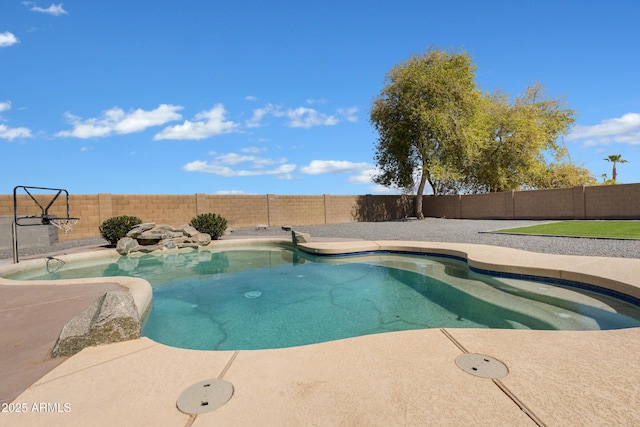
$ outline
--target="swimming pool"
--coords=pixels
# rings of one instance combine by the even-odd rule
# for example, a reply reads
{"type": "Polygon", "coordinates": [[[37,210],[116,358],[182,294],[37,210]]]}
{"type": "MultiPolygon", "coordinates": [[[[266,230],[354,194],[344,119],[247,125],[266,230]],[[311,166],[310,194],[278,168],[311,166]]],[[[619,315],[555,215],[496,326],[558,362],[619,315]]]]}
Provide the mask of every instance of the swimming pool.
{"type": "Polygon", "coordinates": [[[228,350],[288,347],[378,333],[425,328],[476,328],[588,330],[640,327],[640,308],[630,303],[602,294],[580,289],[512,278],[492,277],[472,271],[464,261],[450,257],[433,257],[411,254],[375,253],[333,257],[320,256],[281,246],[257,246],[122,258],[49,267],[50,272],[32,270],[13,275],[11,279],[64,279],[84,277],[125,276],[141,277],[149,281],[153,287],[154,301],[143,328],[142,334],[164,344],[190,349],[228,350]]]}

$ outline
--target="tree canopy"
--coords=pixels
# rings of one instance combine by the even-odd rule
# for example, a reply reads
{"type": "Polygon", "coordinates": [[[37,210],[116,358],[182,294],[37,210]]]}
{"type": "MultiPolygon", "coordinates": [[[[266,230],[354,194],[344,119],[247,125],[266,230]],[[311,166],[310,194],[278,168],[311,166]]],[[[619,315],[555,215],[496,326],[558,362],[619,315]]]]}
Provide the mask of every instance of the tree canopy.
{"type": "Polygon", "coordinates": [[[566,159],[567,153],[566,148],[558,144],[558,137],[567,133],[574,120],[574,112],[566,107],[561,100],[546,97],[543,86],[538,83],[530,86],[512,104],[506,95],[499,93],[484,96],[484,103],[482,112],[485,128],[483,132],[484,137],[477,160],[465,174],[465,186],[475,192],[492,192],[533,188],[555,188],[574,185],[585,173],[566,159]],[[558,175],[559,167],[565,172],[558,175]],[[561,177],[567,177],[566,183],[562,181],[561,177]],[[553,161],[549,162],[546,157],[552,157],[553,161]]]}
{"type": "Polygon", "coordinates": [[[422,218],[422,196],[427,182],[434,194],[476,193],[534,188],[557,188],[595,183],[595,179],[588,170],[572,163],[568,158],[566,148],[557,142],[559,137],[567,133],[574,121],[574,112],[560,99],[547,97],[542,84],[533,84],[512,102],[507,95],[499,92],[488,94],[478,89],[475,80],[476,66],[465,52],[451,52],[435,49],[430,49],[421,55],[415,55],[392,68],[387,74],[384,87],[372,103],[370,119],[378,134],[375,158],[379,172],[374,181],[385,186],[397,187],[416,194],[416,217],[422,218]]]}
{"type": "Polygon", "coordinates": [[[416,217],[422,218],[421,198],[427,181],[437,195],[439,180],[457,178],[458,163],[467,159],[475,153],[472,121],[476,119],[480,98],[475,82],[475,67],[467,55],[436,50],[430,50],[421,56],[415,56],[391,69],[387,76],[387,85],[373,102],[371,121],[379,135],[378,145],[375,158],[381,173],[373,179],[379,184],[407,189],[413,188],[417,179],[416,217]]]}

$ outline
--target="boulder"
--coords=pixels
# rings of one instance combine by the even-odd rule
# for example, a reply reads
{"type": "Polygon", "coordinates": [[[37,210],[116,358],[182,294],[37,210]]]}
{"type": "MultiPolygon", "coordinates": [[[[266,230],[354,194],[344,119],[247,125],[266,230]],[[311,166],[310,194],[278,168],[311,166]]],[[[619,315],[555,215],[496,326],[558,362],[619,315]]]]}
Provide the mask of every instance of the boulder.
{"type": "Polygon", "coordinates": [[[157,225],[154,223],[144,223],[135,226],[128,232],[126,236],[128,237],[135,238],[144,232],[152,229],[157,225]]]}
{"type": "Polygon", "coordinates": [[[145,223],[137,226],[130,230],[126,237],[118,241],[116,249],[121,255],[127,255],[133,252],[140,252],[147,253],[159,250],[167,250],[187,248],[195,248],[208,245],[212,240],[209,234],[199,232],[192,226],[184,224],[176,228],[165,224],[145,223]]]}
{"type": "Polygon", "coordinates": [[[86,347],[140,338],[140,322],[137,309],[132,296],[128,291],[110,291],[102,295],[90,306],[68,322],[63,328],[51,353],[51,357],[71,356],[86,347]]]}
{"type": "Polygon", "coordinates": [[[133,238],[129,237],[124,237],[118,241],[116,247],[116,251],[121,255],[126,255],[139,246],[137,241],[133,238]]]}
{"type": "Polygon", "coordinates": [[[310,234],[306,233],[299,232],[294,230],[291,231],[292,235],[292,243],[297,246],[299,242],[300,243],[307,243],[311,241],[311,239],[310,234]]]}
{"type": "Polygon", "coordinates": [[[193,236],[193,238],[197,244],[201,246],[205,246],[209,244],[211,241],[211,237],[209,234],[205,233],[198,233],[197,235],[193,236]]]}
{"type": "Polygon", "coordinates": [[[180,231],[182,231],[185,236],[192,237],[200,233],[192,226],[187,224],[183,224],[175,230],[180,231]]]}
{"type": "Polygon", "coordinates": [[[148,245],[157,244],[160,240],[167,239],[172,237],[171,230],[155,228],[150,230],[145,231],[137,236],[136,239],[142,245],[148,245]]]}

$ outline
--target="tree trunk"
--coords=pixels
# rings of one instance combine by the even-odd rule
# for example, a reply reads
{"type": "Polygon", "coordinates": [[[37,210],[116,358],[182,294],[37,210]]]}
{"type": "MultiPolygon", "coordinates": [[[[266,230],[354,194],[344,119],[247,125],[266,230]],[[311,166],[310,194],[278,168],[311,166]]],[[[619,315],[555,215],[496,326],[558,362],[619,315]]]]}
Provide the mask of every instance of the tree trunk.
{"type": "Polygon", "coordinates": [[[614,182],[615,182],[617,177],[616,162],[613,162],[612,177],[614,182]]]}
{"type": "Polygon", "coordinates": [[[424,216],[422,208],[423,194],[427,179],[427,175],[423,172],[417,192],[415,198],[415,214],[416,218],[421,220],[424,219],[424,216]]]}

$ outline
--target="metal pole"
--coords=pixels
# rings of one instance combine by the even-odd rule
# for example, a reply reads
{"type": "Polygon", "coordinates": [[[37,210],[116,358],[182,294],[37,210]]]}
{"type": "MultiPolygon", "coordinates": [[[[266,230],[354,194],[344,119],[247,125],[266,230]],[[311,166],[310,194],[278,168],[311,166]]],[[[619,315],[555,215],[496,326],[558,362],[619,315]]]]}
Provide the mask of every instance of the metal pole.
{"type": "Polygon", "coordinates": [[[18,247],[17,230],[17,226],[15,220],[12,223],[12,228],[13,248],[13,260],[14,264],[19,262],[18,255],[18,247]]]}

